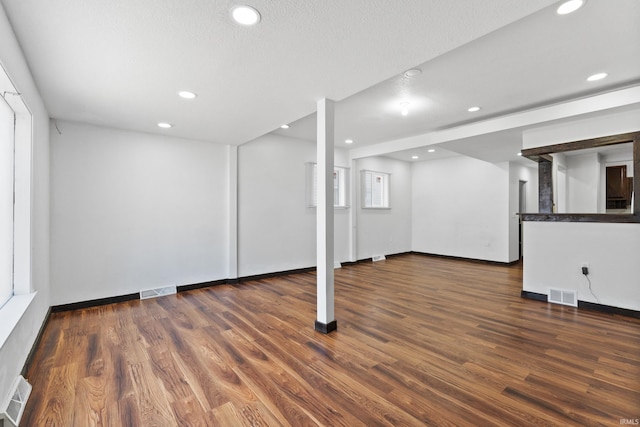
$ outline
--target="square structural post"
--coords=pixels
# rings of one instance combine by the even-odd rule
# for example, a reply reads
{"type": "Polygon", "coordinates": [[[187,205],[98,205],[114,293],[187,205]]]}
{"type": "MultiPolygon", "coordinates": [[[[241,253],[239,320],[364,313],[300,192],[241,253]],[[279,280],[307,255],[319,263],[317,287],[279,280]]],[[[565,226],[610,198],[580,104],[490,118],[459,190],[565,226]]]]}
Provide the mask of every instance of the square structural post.
{"type": "Polygon", "coordinates": [[[315,330],[326,334],[337,329],[337,323],[334,317],[334,202],[333,198],[334,148],[334,104],[332,100],[323,99],[317,102],[317,219],[317,318],[315,324],[315,330]]]}

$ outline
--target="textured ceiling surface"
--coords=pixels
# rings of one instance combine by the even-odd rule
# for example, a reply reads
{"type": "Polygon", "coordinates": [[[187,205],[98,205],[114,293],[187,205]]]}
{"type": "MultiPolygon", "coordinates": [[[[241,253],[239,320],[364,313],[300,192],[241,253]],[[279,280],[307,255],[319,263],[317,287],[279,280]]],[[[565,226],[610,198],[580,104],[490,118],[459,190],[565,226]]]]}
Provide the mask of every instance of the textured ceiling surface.
{"type": "MultiPolygon", "coordinates": [[[[358,148],[410,137],[560,102],[640,84],[640,0],[588,0],[581,10],[562,17],[556,14],[557,0],[322,0],[253,0],[245,2],[261,11],[262,21],[254,27],[242,27],[230,21],[230,8],[239,2],[218,0],[47,0],[1,0],[52,118],[234,145],[242,144],[270,132],[314,141],[316,101],[324,97],[336,100],[336,146],[358,148]],[[586,83],[586,77],[601,70],[609,73],[607,80],[586,83]],[[182,89],[198,93],[196,100],[181,100],[176,94],[182,89]],[[423,73],[409,80],[401,73],[417,66],[423,73]],[[409,102],[409,115],[400,115],[400,103],[409,102]],[[155,125],[162,120],[175,126],[165,131],[155,125]],[[483,107],[475,114],[466,111],[473,104],[483,107]],[[291,123],[290,129],[278,130],[283,123],[291,123]],[[343,140],[352,139],[356,142],[348,147],[343,140]]],[[[517,129],[443,144],[439,155],[463,154],[498,161],[515,160],[521,142],[517,129]]],[[[389,155],[410,161],[415,149],[389,155]]],[[[420,161],[429,157],[422,151],[420,161]]]]}
{"type": "MultiPolygon", "coordinates": [[[[589,0],[585,7],[573,14],[562,17],[556,14],[554,5],[417,66],[423,73],[411,80],[399,74],[340,102],[336,109],[336,140],[339,145],[347,138],[355,141],[353,146],[374,144],[426,133],[595,94],[640,83],[640,4],[638,0],[589,0]],[[587,77],[602,70],[608,72],[608,79],[596,82],[586,82],[587,77]],[[409,102],[409,114],[405,117],[400,114],[401,102],[409,102]],[[472,114],[466,110],[472,106],[481,106],[481,110],[472,114]]],[[[485,160],[492,159],[499,161],[516,160],[521,140],[517,131],[513,130],[444,145],[461,153],[485,160]]],[[[315,137],[315,116],[311,115],[292,124],[290,129],[276,132],[311,140],[315,137]]],[[[415,150],[397,153],[391,157],[408,160],[415,150]]],[[[429,157],[420,154],[420,161],[429,157]]]]}
{"type": "MultiPolygon", "coordinates": [[[[261,11],[262,21],[254,27],[243,27],[230,22],[230,8],[237,2],[221,0],[1,0],[23,50],[50,115],[54,118],[146,132],[155,132],[226,144],[241,144],[312,113],[319,99],[325,97],[340,101],[425,62],[553,4],[555,0],[405,0],[401,1],[377,0],[253,0],[246,2],[261,11]],[[175,96],[178,90],[189,90],[198,93],[196,100],[186,101],[175,96]],[[175,127],[165,132],[155,126],[160,120],[172,123],[175,127]]],[[[354,117],[354,123],[366,123],[369,117],[354,117]]],[[[397,129],[401,133],[411,132],[407,129],[397,129]]]]}

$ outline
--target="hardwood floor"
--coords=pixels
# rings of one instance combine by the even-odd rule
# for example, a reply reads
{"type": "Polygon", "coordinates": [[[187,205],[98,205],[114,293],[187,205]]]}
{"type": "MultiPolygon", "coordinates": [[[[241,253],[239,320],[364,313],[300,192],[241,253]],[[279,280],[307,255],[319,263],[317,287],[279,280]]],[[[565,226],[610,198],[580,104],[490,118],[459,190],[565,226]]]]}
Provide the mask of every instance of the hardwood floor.
{"type": "Polygon", "coordinates": [[[617,425],[640,418],[640,319],[597,313],[520,298],[522,272],[520,266],[499,266],[415,255],[401,255],[376,263],[362,263],[335,270],[337,331],[325,336],[315,331],[315,273],[306,273],[197,290],[150,300],[134,301],[52,315],[27,375],[34,387],[23,418],[23,426],[332,426],[425,426],[617,425]]]}

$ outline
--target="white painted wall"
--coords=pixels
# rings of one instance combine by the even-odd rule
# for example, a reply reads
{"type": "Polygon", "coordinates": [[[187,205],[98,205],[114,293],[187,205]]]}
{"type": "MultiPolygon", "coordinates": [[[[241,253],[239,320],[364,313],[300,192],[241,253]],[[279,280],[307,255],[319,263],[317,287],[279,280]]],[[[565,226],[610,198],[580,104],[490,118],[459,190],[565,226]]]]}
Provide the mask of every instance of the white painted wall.
{"type": "MultiPolygon", "coordinates": [[[[317,161],[315,143],[277,135],[266,135],[239,147],[238,215],[239,277],[268,273],[316,266],[316,208],[306,206],[306,163],[317,161]]],[[[348,221],[349,209],[334,209],[334,255],[337,262],[348,260],[348,221]]],[[[336,150],[334,161],[335,166],[349,167],[347,156],[342,150],[336,150]]]]}
{"type": "Polygon", "coordinates": [[[598,153],[588,153],[584,154],[566,156],[567,192],[568,200],[566,212],[573,213],[598,213],[598,196],[600,192],[600,179],[601,167],[598,153]]]}
{"type": "MultiPolygon", "coordinates": [[[[336,262],[342,262],[351,261],[349,253],[350,242],[349,233],[349,217],[353,208],[351,205],[348,209],[334,209],[334,257],[336,262]]],[[[344,149],[336,148],[334,152],[334,165],[340,167],[351,168],[348,151],[344,149]]],[[[348,178],[348,187],[347,202],[352,191],[356,190],[350,178],[348,178]]],[[[352,175],[349,170],[347,176],[352,175]]]]}
{"type": "Polygon", "coordinates": [[[637,131],[640,129],[640,107],[637,103],[608,113],[601,113],[596,116],[587,114],[582,118],[566,122],[558,122],[550,125],[540,126],[523,131],[523,148],[533,148],[556,144],[589,139],[637,131]]]}
{"type": "Polygon", "coordinates": [[[526,206],[525,213],[538,213],[538,176],[537,163],[531,162],[531,165],[525,166],[519,163],[511,162],[509,165],[509,262],[518,261],[520,254],[520,222],[519,191],[520,181],[525,182],[526,193],[524,196],[526,206]]]}
{"type": "Polygon", "coordinates": [[[523,290],[548,295],[548,287],[577,291],[579,300],[639,311],[640,307],[640,264],[637,259],[640,252],[640,224],[587,223],[525,222],[525,233],[523,290]],[[597,299],[589,292],[588,283],[581,271],[582,263],[589,263],[589,277],[592,283],[592,289],[597,299]]]}
{"type": "Polygon", "coordinates": [[[227,249],[228,245],[227,214],[227,147],[215,144],[58,121],[57,130],[52,122],[51,195],[52,305],[116,296],[168,285],[186,285],[227,278],[227,249]]]}
{"type": "Polygon", "coordinates": [[[379,255],[385,255],[408,252],[411,248],[412,186],[411,163],[383,157],[370,157],[356,160],[356,182],[354,188],[356,195],[355,201],[357,206],[356,217],[356,259],[360,260],[379,255]],[[362,194],[361,170],[368,170],[390,174],[390,187],[389,191],[390,203],[390,209],[363,209],[362,194]]]}
{"type": "Polygon", "coordinates": [[[567,159],[564,153],[556,153],[552,155],[553,159],[552,168],[552,178],[553,194],[554,212],[559,213],[568,213],[568,192],[567,159]]]}
{"type": "Polygon", "coordinates": [[[632,153],[626,154],[617,153],[610,155],[589,151],[582,154],[578,151],[571,154],[561,153],[556,153],[552,155],[554,159],[552,169],[554,192],[555,213],[606,213],[606,167],[614,165],[627,165],[627,176],[633,176],[632,153]]]}
{"type": "Polygon", "coordinates": [[[464,156],[455,157],[413,164],[413,212],[412,217],[413,231],[412,250],[420,252],[502,262],[510,262],[509,237],[509,217],[510,171],[508,163],[493,164],[464,156]]]}
{"type": "MultiPolygon", "coordinates": [[[[49,126],[48,115],[30,72],[2,6],[0,4],[0,61],[32,113],[33,146],[32,144],[31,218],[29,222],[31,231],[31,288],[38,293],[4,343],[0,345],[0,400],[4,400],[8,389],[21,370],[43,322],[50,304],[49,265],[49,126]]],[[[26,242],[16,242],[24,246],[26,242]]]]}

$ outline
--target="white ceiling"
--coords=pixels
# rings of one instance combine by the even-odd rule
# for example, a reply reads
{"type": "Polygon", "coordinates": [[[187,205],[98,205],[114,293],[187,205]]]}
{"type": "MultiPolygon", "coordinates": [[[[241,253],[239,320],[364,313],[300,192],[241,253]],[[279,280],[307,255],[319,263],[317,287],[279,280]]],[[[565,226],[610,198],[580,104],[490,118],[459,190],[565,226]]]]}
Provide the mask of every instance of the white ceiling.
{"type": "MultiPolygon", "coordinates": [[[[314,140],[316,101],[324,97],[336,100],[336,140],[339,147],[347,137],[355,140],[353,148],[403,138],[630,85],[640,83],[640,4],[639,0],[588,0],[586,6],[572,15],[558,16],[556,0],[278,0],[246,0],[262,13],[262,21],[255,27],[240,27],[229,20],[230,7],[243,1],[207,0],[0,0],[8,15],[49,112],[53,118],[234,145],[241,144],[275,130],[280,134],[314,140]],[[584,82],[588,75],[605,70],[610,74],[608,79],[593,83],[584,82]],[[418,66],[424,72],[415,79],[403,78],[402,71],[418,66]],[[199,96],[189,101],[178,98],[178,90],[192,90],[199,96]],[[410,115],[401,117],[399,103],[409,100],[410,115]],[[167,131],[155,125],[162,120],[176,125],[167,131]],[[483,109],[471,115],[466,108],[479,104],[483,109]],[[290,130],[277,130],[282,123],[292,123],[290,130]]],[[[504,134],[500,144],[513,152],[513,135],[504,134]]]]}
{"type": "MultiPolygon", "coordinates": [[[[589,0],[585,7],[570,16],[556,15],[556,4],[417,66],[423,73],[417,78],[409,79],[399,74],[340,102],[336,109],[336,140],[338,145],[348,147],[343,143],[346,138],[356,141],[349,148],[409,137],[514,113],[638,84],[640,78],[640,0],[589,0]],[[608,71],[609,77],[597,82],[587,82],[586,77],[601,71],[608,71]],[[402,117],[400,103],[410,101],[410,115],[402,117]],[[472,106],[482,106],[481,111],[471,113],[466,110],[472,106]]],[[[440,144],[440,148],[489,161],[509,161],[530,162],[519,157],[522,128],[508,130],[440,144]]],[[[290,129],[275,132],[311,140],[315,138],[315,114],[292,123],[290,129]]],[[[389,153],[389,157],[410,161],[412,155],[419,155],[419,161],[439,157],[434,154],[426,155],[425,149],[412,149],[389,153]]]]}

